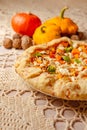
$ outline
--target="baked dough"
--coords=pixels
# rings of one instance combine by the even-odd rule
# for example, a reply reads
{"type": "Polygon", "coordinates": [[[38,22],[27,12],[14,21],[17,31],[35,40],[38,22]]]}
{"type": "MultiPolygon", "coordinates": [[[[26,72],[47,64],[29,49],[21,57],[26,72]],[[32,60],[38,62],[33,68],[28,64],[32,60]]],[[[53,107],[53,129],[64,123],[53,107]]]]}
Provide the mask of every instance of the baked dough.
{"type": "MultiPolygon", "coordinates": [[[[59,98],[70,100],[87,100],[87,54],[86,49],[87,43],[83,41],[74,41],[66,37],[63,37],[59,39],[55,39],[45,44],[37,45],[32,46],[23,52],[23,54],[18,57],[15,64],[15,69],[18,74],[26,81],[30,84],[32,85],[32,87],[38,91],[39,91],[48,95],[53,96],[59,98]],[[63,57],[66,56],[67,56],[71,59],[61,59],[65,62],[62,64],[58,61],[54,59],[57,59],[54,57],[49,57],[49,52],[51,47],[55,47],[55,49],[63,49],[63,57]],[[68,44],[68,48],[72,46],[74,49],[78,49],[80,53],[78,58],[73,56],[72,57],[72,53],[71,49],[68,53],[67,51],[65,52],[66,47],[61,44],[63,42],[67,42],[68,44]],[[49,67],[49,64],[51,64],[55,66],[55,72],[51,73],[47,69],[47,64],[49,67]],[[38,52],[38,50],[41,55],[38,55],[35,57],[36,52],[38,52]],[[39,61],[39,63],[38,64],[38,59],[43,61],[39,61]],[[74,60],[78,60],[76,61],[74,63],[74,60]],[[83,50],[84,48],[85,50],[85,51],[83,50]]],[[[76,54],[75,56],[77,56],[76,54]]]]}

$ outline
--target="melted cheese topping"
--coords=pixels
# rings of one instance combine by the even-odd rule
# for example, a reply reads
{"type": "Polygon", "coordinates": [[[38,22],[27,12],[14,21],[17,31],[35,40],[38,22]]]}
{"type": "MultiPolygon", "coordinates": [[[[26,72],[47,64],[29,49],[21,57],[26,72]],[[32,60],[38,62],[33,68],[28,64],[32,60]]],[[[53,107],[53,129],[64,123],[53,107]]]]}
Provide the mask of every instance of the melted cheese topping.
{"type": "Polygon", "coordinates": [[[66,47],[61,44],[58,44],[58,46],[56,48],[53,46],[49,48],[46,50],[39,51],[35,51],[32,57],[34,58],[33,63],[31,63],[31,67],[33,64],[33,66],[37,66],[41,68],[45,71],[49,73],[51,73],[52,70],[52,74],[54,72],[55,76],[56,75],[60,73],[63,76],[68,76],[71,80],[72,81],[78,80],[77,79],[82,71],[85,69],[87,69],[87,45],[82,45],[78,43],[72,43],[72,45],[69,45],[66,47]],[[50,65],[50,69],[46,69],[49,67],[50,65]],[[55,68],[53,71],[53,66],[55,68]]]}

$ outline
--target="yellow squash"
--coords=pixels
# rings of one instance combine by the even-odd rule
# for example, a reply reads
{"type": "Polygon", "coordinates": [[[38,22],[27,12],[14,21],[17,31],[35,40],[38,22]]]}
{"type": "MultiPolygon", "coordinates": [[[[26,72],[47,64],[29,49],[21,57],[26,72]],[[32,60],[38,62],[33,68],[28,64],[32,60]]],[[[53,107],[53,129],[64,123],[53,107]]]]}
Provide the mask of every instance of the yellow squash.
{"type": "Polygon", "coordinates": [[[78,27],[76,23],[73,23],[75,22],[70,19],[71,18],[64,17],[64,14],[65,10],[69,9],[66,7],[62,9],[60,15],[61,16],[57,16],[48,20],[45,22],[44,21],[45,24],[52,23],[56,24],[57,26],[61,28],[61,33],[64,35],[69,35],[76,34],[78,30],[78,27]]]}
{"type": "Polygon", "coordinates": [[[34,33],[33,38],[35,44],[42,44],[50,41],[57,38],[61,37],[60,33],[61,35],[61,31],[59,27],[57,26],[55,25],[57,24],[51,23],[48,24],[43,24],[36,29],[34,33]]]}

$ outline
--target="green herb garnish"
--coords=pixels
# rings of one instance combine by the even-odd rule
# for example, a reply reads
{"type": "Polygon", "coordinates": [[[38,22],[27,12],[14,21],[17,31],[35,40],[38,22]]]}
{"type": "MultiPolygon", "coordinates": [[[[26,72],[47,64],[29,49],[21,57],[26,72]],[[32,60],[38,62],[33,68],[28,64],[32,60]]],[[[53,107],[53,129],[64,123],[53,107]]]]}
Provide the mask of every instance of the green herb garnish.
{"type": "Polygon", "coordinates": [[[82,62],[78,59],[73,60],[78,64],[82,62]]]}
{"type": "Polygon", "coordinates": [[[71,61],[69,56],[62,56],[63,60],[67,62],[70,62],[71,61]]]}
{"type": "Polygon", "coordinates": [[[36,57],[41,57],[43,55],[39,52],[37,52],[33,55],[36,57]]]}
{"type": "Polygon", "coordinates": [[[47,71],[51,73],[51,74],[55,73],[56,69],[57,68],[53,65],[49,65],[47,69],[47,71]]]}
{"type": "Polygon", "coordinates": [[[71,46],[66,48],[65,49],[66,54],[67,53],[72,51],[73,47],[71,46]]]}

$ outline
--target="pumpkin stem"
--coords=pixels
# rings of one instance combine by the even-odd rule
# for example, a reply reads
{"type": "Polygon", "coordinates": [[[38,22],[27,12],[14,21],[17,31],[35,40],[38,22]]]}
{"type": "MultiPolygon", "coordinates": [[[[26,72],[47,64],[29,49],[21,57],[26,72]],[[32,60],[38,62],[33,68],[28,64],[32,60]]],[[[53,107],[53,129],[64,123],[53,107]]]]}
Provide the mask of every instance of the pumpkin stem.
{"type": "Polygon", "coordinates": [[[45,33],[45,30],[46,26],[42,26],[41,28],[41,32],[44,33],[45,33]]]}
{"type": "Polygon", "coordinates": [[[65,12],[68,8],[69,7],[65,7],[61,10],[60,14],[60,18],[64,18],[64,14],[65,12]]]}

